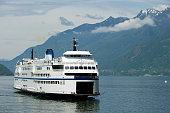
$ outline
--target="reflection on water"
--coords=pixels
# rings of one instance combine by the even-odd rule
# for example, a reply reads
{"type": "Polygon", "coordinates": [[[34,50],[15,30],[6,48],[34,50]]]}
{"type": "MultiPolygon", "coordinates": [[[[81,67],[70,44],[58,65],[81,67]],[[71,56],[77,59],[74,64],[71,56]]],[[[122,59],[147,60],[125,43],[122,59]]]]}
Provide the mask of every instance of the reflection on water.
{"type": "Polygon", "coordinates": [[[96,112],[99,110],[99,100],[87,100],[85,101],[78,101],[74,102],[76,103],[76,112],[82,112],[80,113],[87,112],[93,112],[91,111],[96,112]]]}
{"type": "Polygon", "coordinates": [[[19,110],[25,112],[34,112],[32,113],[40,112],[38,113],[45,112],[63,112],[67,113],[84,112],[98,112],[99,108],[99,100],[92,98],[88,98],[85,100],[77,100],[69,99],[69,100],[62,98],[55,98],[51,97],[51,98],[47,96],[37,95],[34,94],[34,95],[31,94],[18,91],[19,92],[15,92],[15,99],[16,103],[19,103],[19,110]]]}

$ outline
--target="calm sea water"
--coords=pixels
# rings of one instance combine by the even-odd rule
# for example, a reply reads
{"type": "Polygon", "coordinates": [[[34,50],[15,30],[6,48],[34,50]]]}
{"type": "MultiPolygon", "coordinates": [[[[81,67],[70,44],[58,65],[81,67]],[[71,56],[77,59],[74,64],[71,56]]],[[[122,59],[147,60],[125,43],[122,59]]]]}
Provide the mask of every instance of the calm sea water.
{"type": "Polygon", "coordinates": [[[124,77],[112,76],[100,76],[100,93],[102,94],[94,99],[80,100],[67,100],[47,99],[40,96],[34,96],[29,94],[25,94],[17,92],[17,90],[13,89],[13,77],[0,76],[0,112],[5,113],[61,113],[91,113],[95,112],[104,113],[170,113],[170,77],[130,77],[122,76],[124,77]],[[166,79],[167,83],[164,82],[166,79]]]}

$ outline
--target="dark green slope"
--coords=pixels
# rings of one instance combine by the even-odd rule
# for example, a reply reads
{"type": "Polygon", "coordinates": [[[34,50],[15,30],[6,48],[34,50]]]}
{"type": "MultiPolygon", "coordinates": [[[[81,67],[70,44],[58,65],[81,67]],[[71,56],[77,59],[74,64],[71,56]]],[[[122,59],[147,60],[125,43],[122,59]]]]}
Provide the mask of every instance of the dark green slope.
{"type": "Polygon", "coordinates": [[[12,76],[13,74],[9,69],[4,66],[0,64],[0,76],[12,76]]]}
{"type": "Polygon", "coordinates": [[[170,33],[167,33],[170,31],[168,31],[161,34],[150,41],[144,44],[136,46],[132,51],[127,54],[122,58],[121,58],[115,63],[115,67],[114,72],[115,70],[115,75],[147,75],[145,74],[154,75],[161,75],[170,76],[170,33]]]}

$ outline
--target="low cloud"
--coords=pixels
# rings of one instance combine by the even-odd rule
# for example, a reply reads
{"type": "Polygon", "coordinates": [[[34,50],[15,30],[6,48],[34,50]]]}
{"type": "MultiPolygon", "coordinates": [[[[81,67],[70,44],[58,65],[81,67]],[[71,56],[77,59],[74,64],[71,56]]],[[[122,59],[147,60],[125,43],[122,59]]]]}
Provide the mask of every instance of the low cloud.
{"type": "Polygon", "coordinates": [[[155,26],[154,22],[150,17],[146,17],[146,18],[142,20],[138,18],[134,18],[123,22],[115,25],[116,26],[110,27],[100,27],[92,31],[92,33],[97,33],[112,32],[118,32],[124,30],[137,29],[145,25],[155,26]]]}
{"type": "Polygon", "coordinates": [[[84,15],[75,15],[78,17],[87,18],[99,20],[104,19],[104,17],[96,15],[86,14],[84,15]]]}
{"type": "Polygon", "coordinates": [[[94,15],[86,14],[85,17],[88,18],[95,19],[99,19],[99,20],[104,18],[101,16],[94,15]]]}
{"type": "Polygon", "coordinates": [[[155,7],[153,7],[153,8],[159,11],[162,11],[168,9],[166,8],[170,8],[170,6],[166,5],[159,5],[155,7]]]}
{"type": "Polygon", "coordinates": [[[70,21],[63,17],[59,17],[61,24],[67,26],[73,26],[74,24],[74,23],[70,21]]]}

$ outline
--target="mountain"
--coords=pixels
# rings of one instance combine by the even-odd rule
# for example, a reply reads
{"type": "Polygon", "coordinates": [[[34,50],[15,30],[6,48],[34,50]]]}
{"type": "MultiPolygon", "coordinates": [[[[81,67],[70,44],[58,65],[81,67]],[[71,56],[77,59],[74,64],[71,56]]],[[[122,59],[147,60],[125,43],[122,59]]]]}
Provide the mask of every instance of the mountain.
{"type": "Polygon", "coordinates": [[[156,16],[156,18],[154,18],[155,22],[157,22],[157,26],[164,29],[165,30],[161,30],[160,28],[159,32],[156,37],[145,43],[138,45],[135,47],[123,57],[119,58],[115,63],[114,74],[117,75],[163,75],[165,76],[170,75],[170,31],[169,33],[170,25],[170,10],[169,8],[163,12],[159,12],[155,10],[149,11],[151,10],[145,10],[149,12],[141,11],[138,15],[139,17],[143,17],[143,15],[152,13],[151,14],[152,17],[156,16]],[[141,14],[141,12],[144,13],[144,14],[141,14]]]}
{"type": "Polygon", "coordinates": [[[121,17],[115,18],[111,16],[102,22],[94,24],[86,24],[88,23],[79,26],[71,30],[71,31],[85,33],[89,32],[89,33],[96,28],[101,27],[106,27],[113,26],[119,23],[123,22],[127,20],[129,20],[129,18],[123,17],[121,17]]]}
{"type": "Polygon", "coordinates": [[[116,75],[163,75],[165,76],[170,75],[170,33],[166,33],[170,31],[166,31],[162,34],[161,34],[154,39],[151,40],[143,44],[136,46],[133,50],[128,53],[122,58],[121,58],[115,62],[115,66],[114,73],[116,75]]]}
{"type": "MultiPolygon", "coordinates": [[[[114,27],[114,26],[129,20],[131,19],[124,17],[113,18],[115,17],[110,17],[104,21],[99,23],[93,24],[84,24],[72,29],[67,30],[63,32],[62,32],[55,36],[51,36],[46,42],[41,45],[39,45],[32,47],[36,52],[34,57],[43,58],[45,53],[46,49],[50,48],[54,50],[55,57],[63,56],[62,55],[62,53],[68,50],[72,49],[72,38],[74,37],[78,38],[79,46],[78,50],[79,49],[86,49],[90,51],[98,62],[99,64],[99,68],[101,75],[106,75],[110,74],[115,75],[115,73],[121,75],[121,74],[125,74],[126,76],[126,73],[119,73],[120,70],[126,70],[124,66],[123,66],[125,61],[126,60],[130,60],[125,56],[131,56],[134,50],[144,44],[155,41],[160,40],[161,37],[165,37],[169,36],[169,32],[168,31],[170,28],[170,9],[168,8],[160,13],[155,11],[146,10],[147,12],[142,11],[135,17],[134,18],[144,19],[147,17],[151,18],[154,22],[154,26],[153,26],[146,24],[141,27],[127,30],[124,30],[108,32],[92,33],[93,30],[100,27],[114,27]],[[122,59],[124,62],[121,62],[122,59]]],[[[13,68],[15,64],[18,60],[22,60],[22,58],[30,58],[31,48],[28,48],[24,53],[15,58],[10,61],[1,61],[0,63],[3,64],[11,70],[14,71],[14,68],[13,68]]],[[[126,61],[128,67],[129,65],[130,64],[126,61]]],[[[148,45],[148,49],[150,47],[149,43],[148,45]]],[[[127,70],[131,69],[132,68],[127,68],[127,70]]]]}
{"type": "Polygon", "coordinates": [[[0,76],[12,76],[13,74],[10,70],[1,64],[0,65],[0,76]]]}
{"type": "MultiPolygon", "coordinates": [[[[47,48],[52,48],[54,51],[55,57],[59,57],[60,56],[67,50],[73,49],[72,48],[72,38],[75,37],[79,39],[78,41],[80,46],[78,47],[81,49],[87,49],[91,51],[93,48],[93,47],[98,45],[98,43],[104,43],[102,39],[104,34],[103,35],[99,34],[92,34],[91,31],[96,28],[102,26],[113,26],[118,23],[119,23],[129,19],[128,18],[122,17],[116,18],[110,17],[104,21],[100,23],[92,24],[84,24],[77,27],[73,29],[65,30],[67,31],[62,32],[55,36],[51,36],[46,42],[41,45],[38,45],[34,47],[29,48],[26,50],[20,55],[10,61],[1,61],[0,63],[5,65],[6,66],[11,70],[14,71],[14,68],[13,68],[15,64],[18,60],[22,60],[22,58],[30,58],[31,49],[33,48],[36,53],[35,52],[35,57],[42,58],[44,57],[44,54],[47,48]],[[101,41],[97,43],[96,43],[97,41],[101,41]]],[[[109,33],[107,37],[106,35],[106,38],[109,38],[110,37],[109,33]]],[[[94,51],[96,51],[95,49],[94,51]]],[[[92,52],[93,54],[93,51],[92,52]]]]}
{"type": "Polygon", "coordinates": [[[163,13],[163,11],[159,11],[152,8],[151,9],[141,10],[140,13],[134,18],[138,18],[143,19],[148,16],[155,17],[163,13]]]}

